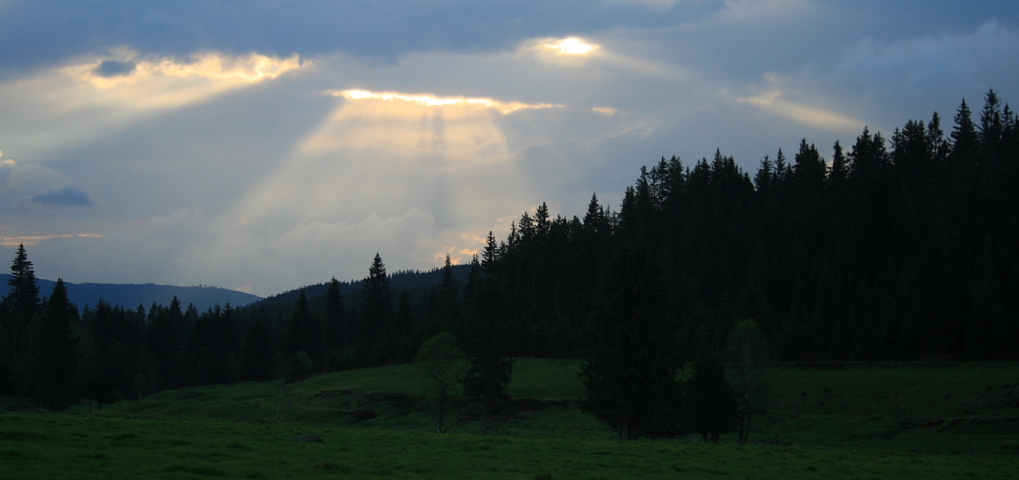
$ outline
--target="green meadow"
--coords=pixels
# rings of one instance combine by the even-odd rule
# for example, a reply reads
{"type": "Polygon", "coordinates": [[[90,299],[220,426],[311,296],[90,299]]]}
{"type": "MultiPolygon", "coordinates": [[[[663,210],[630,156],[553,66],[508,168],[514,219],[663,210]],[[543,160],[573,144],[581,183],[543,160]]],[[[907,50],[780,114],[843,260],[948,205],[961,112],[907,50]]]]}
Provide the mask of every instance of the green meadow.
{"type": "Polygon", "coordinates": [[[581,393],[576,360],[518,359],[509,390],[514,399],[497,414],[490,435],[482,438],[476,417],[469,412],[447,413],[445,426],[453,431],[437,434],[435,387],[426,364],[401,365],[325,374],[285,387],[273,382],[210,386],[162,392],[137,401],[121,401],[89,414],[87,405],[76,405],[66,412],[54,413],[11,407],[0,411],[0,480],[39,478],[99,479],[106,478],[497,478],[536,479],[703,478],[1014,478],[1019,469],[1019,365],[1008,363],[889,363],[782,365],[769,369],[764,413],[757,417],[751,445],[737,446],[734,434],[724,435],[720,444],[706,444],[695,437],[661,440],[617,441],[613,431],[578,410],[576,402],[581,393]]]}

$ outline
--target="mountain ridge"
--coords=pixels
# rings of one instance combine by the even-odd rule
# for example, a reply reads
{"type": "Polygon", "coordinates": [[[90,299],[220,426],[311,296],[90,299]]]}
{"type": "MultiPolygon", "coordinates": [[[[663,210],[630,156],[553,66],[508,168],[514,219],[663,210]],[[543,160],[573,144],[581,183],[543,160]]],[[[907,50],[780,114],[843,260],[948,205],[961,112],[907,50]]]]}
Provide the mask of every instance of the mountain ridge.
{"type": "MultiPolygon", "coordinates": [[[[184,286],[160,285],[152,283],[140,284],[76,283],[65,282],[69,300],[80,310],[87,306],[94,308],[101,299],[112,305],[118,305],[124,308],[135,309],[139,304],[147,308],[154,303],[169,305],[175,295],[183,307],[192,304],[201,312],[218,305],[223,306],[228,303],[234,307],[241,307],[262,300],[260,296],[219,287],[205,286],[184,286]]],[[[52,291],[55,281],[44,279],[37,279],[41,297],[48,297],[52,291]]],[[[8,280],[12,277],[8,274],[0,274],[0,295],[8,295],[10,288],[8,280]]]]}

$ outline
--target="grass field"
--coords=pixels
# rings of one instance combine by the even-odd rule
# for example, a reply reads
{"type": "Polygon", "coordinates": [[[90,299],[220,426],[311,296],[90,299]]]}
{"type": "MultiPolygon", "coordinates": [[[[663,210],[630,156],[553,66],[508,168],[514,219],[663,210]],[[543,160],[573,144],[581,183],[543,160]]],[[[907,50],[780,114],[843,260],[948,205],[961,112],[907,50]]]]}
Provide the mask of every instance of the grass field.
{"type": "Polygon", "coordinates": [[[104,406],[101,414],[88,415],[84,404],[56,414],[28,410],[0,412],[0,480],[35,478],[567,478],[960,478],[1014,478],[1019,470],[1019,365],[1003,363],[784,365],[770,369],[765,413],[758,418],[750,446],[735,445],[733,435],[724,435],[721,445],[706,445],[691,438],[651,441],[618,442],[613,431],[575,408],[582,389],[577,377],[578,362],[567,360],[518,359],[509,389],[514,400],[495,417],[494,434],[481,438],[475,418],[463,415],[453,433],[436,434],[434,388],[425,365],[402,365],[319,375],[281,391],[279,383],[244,383],[166,391],[138,401],[123,401],[104,406]],[[281,398],[291,399],[281,425],[273,424],[281,398]],[[299,435],[319,435],[323,442],[294,442],[299,435]]]}
{"type": "Polygon", "coordinates": [[[989,456],[935,455],[882,451],[828,451],[798,447],[757,444],[743,447],[731,444],[695,444],[682,440],[620,442],[606,439],[523,438],[508,436],[481,437],[471,434],[439,434],[408,430],[357,429],[309,425],[261,425],[207,421],[151,419],[22,413],[4,413],[0,415],[0,479],[225,478],[279,479],[300,478],[394,478],[589,479],[722,478],[783,479],[811,478],[856,479],[917,478],[1014,478],[1019,465],[1015,457],[989,456]],[[302,442],[298,438],[321,440],[302,442]]]}

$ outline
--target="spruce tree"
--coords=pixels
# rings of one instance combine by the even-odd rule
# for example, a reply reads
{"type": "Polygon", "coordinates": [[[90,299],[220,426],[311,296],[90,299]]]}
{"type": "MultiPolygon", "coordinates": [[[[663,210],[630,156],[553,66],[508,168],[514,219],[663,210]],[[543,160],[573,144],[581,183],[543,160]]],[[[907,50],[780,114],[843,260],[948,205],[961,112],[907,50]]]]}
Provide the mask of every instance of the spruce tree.
{"type": "Polygon", "coordinates": [[[180,359],[180,346],[173,319],[168,309],[160,307],[154,304],[150,312],[148,320],[148,331],[146,337],[146,344],[149,352],[151,352],[156,361],[157,378],[155,391],[177,387],[177,375],[180,359]]]}
{"type": "Polygon", "coordinates": [[[833,152],[832,163],[827,178],[827,182],[829,189],[835,192],[841,192],[848,177],[849,171],[848,162],[844,154],[843,148],[837,139],[833,147],[833,152]]]}
{"type": "Polygon", "coordinates": [[[318,352],[318,339],[316,335],[308,300],[304,289],[300,289],[298,300],[291,315],[291,320],[285,338],[280,342],[279,350],[287,356],[291,356],[303,351],[314,360],[318,352]]]}
{"type": "Polygon", "coordinates": [[[346,345],[348,338],[347,326],[344,320],[344,307],[340,283],[334,276],[330,282],[325,297],[325,303],[322,329],[323,333],[323,342],[322,349],[324,354],[327,354],[346,345]]]}
{"type": "Polygon", "coordinates": [[[377,252],[369,269],[369,275],[363,280],[362,295],[362,305],[361,326],[366,341],[371,342],[379,340],[386,330],[390,328],[394,318],[393,294],[389,279],[387,275],[385,266],[380,256],[377,252]]]}
{"type": "Polygon", "coordinates": [[[454,332],[461,322],[460,313],[459,283],[453,274],[452,264],[449,255],[446,255],[445,261],[442,270],[442,278],[437,293],[437,306],[439,321],[438,331],[430,332],[432,335],[436,334],[440,331],[454,332]]]}
{"type": "Polygon", "coordinates": [[[486,269],[484,264],[479,265],[476,256],[472,260],[468,289],[469,313],[464,325],[458,333],[458,338],[470,360],[463,382],[464,389],[467,396],[481,404],[482,412],[482,436],[487,434],[489,419],[492,411],[508,398],[506,390],[511,377],[512,362],[507,353],[510,346],[507,341],[508,306],[502,292],[498,288],[492,277],[482,272],[486,269]]]}
{"type": "Polygon", "coordinates": [[[40,310],[39,288],[36,281],[32,262],[28,260],[27,254],[23,244],[20,244],[11,266],[11,278],[7,280],[11,288],[7,296],[3,299],[7,312],[7,332],[15,363],[25,364],[29,362],[34,353],[32,349],[33,337],[32,319],[40,310]]]}
{"type": "Polygon", "coordinates": [[[75,349],[78,341],[72,336],[71,323],[77,315],[76,307],[68,300],[66,285],[59,277],[46,304],[45,313],[41,320],[38,339],[38,354],[35,359],[34,373],[35,377],[35,396],[42,406],[52,410],[62,410],[75,400],[74,388],[76,381],[77,359],[75,349]]]}
{"type": "Polygon", "coordinates": [[[964,99],[963,100],[954,118],[954,125],[953,130],[950,136],[952,140],[950,157],[953,163],[958,164],[972,160],[979,148],[979,138],[976,127],[972,119],[972,113],[964,99]]]}
{"type": "Polygon", "coordinates": [[[682,389],[675,377],[683,361],[679,349],[680,320],[669,304],[670,295],[661,268],[641,249],[628,249],[621,252],[613,264],[602,296],[603,301],[589,328],[589,350],[582,364],[580,376],[585,389],[582,409],[616,429],[620,439],[635,439],[641,436],[662,437],[674,436],[684,431],[682,389]]]}
{"type": "Polygon", "coordinates": [[[738,409],[735,391],[726,379],[724,367],[719,361],[712,357],[706,357],[694,363],[694,372],[691,378],[686,382],[687,390],[691,398],[690,406],[693,416],[693,432],[703,434],[705,442],[718,443],[720,433],[731,431],[736,425],[738,409]]]}
{"type": "Polygon", "coordinates": [[[272,374],[272,359],[270,351],[270,337],[263,315],[257,315],[254,321],[250,326],[245,337],[244,345],[242,349],[242,374],[244,379],[250,381],[264,381],[270,379],[272,374]]]}

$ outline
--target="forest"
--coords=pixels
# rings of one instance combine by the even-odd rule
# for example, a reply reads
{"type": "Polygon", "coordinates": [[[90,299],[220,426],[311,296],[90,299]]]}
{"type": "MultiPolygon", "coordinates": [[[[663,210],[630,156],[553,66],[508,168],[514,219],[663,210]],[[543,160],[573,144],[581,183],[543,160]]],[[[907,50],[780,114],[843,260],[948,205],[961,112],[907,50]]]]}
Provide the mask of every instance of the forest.
{"type": "MultiPolygon", "coordinates": [[[[316,373],[409,362],[443,342],[472,361],[463,383],[486,409],[502,395],[515,357],[584,358],[582,377],[588,390],[586,410],[618,428],[621,438],[674,435],[676,431],[655,431],[655,425],[689,425],[692,420],[621,418],[610,392],[628,381],[682,390],[674,378],[684,365],[696,361],[696,372],[721,372],[718,361],[731,361],[735,342],[750,332],[768,358],[779,361],[1018,360],[1019,346],[1019,117],[990,90],[979,113],[962,102],[947,133],[937,112],[928,121],[910,120],[887,136],[864,129],[851,145],[833,144],[829,158],[804,138],[789,159],[783,150],[763,157],[756,172],[746,172],[721,152],[688,164],[673,155],[642,169],[617,208],[604,206],[594,194],[583,216],[553,216],[545,204],[520,216],[504,240],[489,234],[486,247],[469,265],[451,265],[420,275],[432,278],[395,289],[380,254],[369,260],[366,278],[354,284],[333,280],[236,309],[227,304],[201,312],[174,299],[168,304],[74,306],[59,279],[50,297],[41,299],[27,251],[20,246],[11,267],[10,291],[0,306],[0,396],[21,396],[49,409],[61,409],[84,398],[104,403],[181,387],[279,378],[294,382],[316,373]]],[[[683,415],[674,407],[658,406],[656,415],[683,415]]],[[[711,379],[692,378],[711,391],[711,379]]],[[[662,397],[689,396],[677,390],[662,397]]]]}

